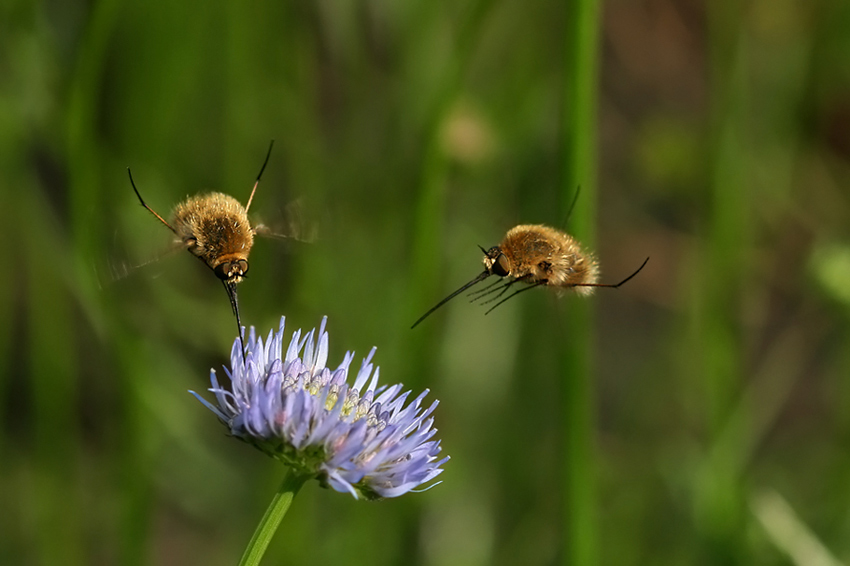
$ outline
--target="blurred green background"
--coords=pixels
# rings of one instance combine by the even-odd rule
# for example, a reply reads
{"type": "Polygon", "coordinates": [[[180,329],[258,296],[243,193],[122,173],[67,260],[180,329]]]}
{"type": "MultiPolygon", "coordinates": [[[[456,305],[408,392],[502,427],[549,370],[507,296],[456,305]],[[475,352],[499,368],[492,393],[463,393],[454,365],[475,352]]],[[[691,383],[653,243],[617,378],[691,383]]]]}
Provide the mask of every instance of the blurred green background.
{"type": "Polygon", "coordinates": [[[282,476],[280,465],[224,434],[225,429],[185,390],[206,388],[209,370],[226,362],[235,327],[222,284],[184,251],[125,273],[168,250],[171,234],[137,204],[126,176],[128,165],[147,203],[164,215],[185,196],[214,188],[246,201],[270,139],[277,141],[251,212],[268,225],[285,227],[291,202],[320,230],[314,243],[257,240],[249,280],[239,288],[243,321],[266,333],[285,313],[290,331],[329,318],[331,366],[350,348],[363,356],[375,344],[383,383],[401,382],[441,400],[435,423],[451,461],[435,490],[377,503],[360,502],[310,483],[298,495],[267,555],[267,564],[472,565],[553,564],[850,564],[850,85],[850,4],[842,0],[720,0],[609,0],[595,12],[584,3],[409,0],[167,3],[10,1],[0,4],[0,233],[6,245],[0,311],[0,564],[235,564],[282,476]],[[597,253],[605,282],[618,282],[651,255],[646,270],[619,290],[601,290],[589,299],[535,289],[485,315],[460,297],[412,331],[408,327],[420,314],[481,270],[479,246],[495,246],[511,225],[543,222],[575,232],[597,253]],[[582,195],[569,221],[566,211],[579,183],[582,195]]]}

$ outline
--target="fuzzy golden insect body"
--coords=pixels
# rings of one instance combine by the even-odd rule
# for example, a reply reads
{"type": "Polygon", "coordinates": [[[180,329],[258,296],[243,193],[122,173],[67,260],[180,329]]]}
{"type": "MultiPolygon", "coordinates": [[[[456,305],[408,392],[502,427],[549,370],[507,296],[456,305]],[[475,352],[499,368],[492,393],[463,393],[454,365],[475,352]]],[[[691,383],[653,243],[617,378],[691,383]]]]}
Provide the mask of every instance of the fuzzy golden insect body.
{"type": "Polygon", "coordinates": [[[520,225],[510,229],[500,244],[487,250],[482,247],[484,271],[434,306],[415,322],[411,328],[416,326],[437,309],[459,294],[492,275],[502,278],[494,284],[472,294],[473,302],[495,293],[494,297],[482,303],[486,304],[498,299],[510,289],[513,284],[521,282],[529,286],[518,290],[496,303],[485,314],[521,292],[540,286],[545,286],[558,289],[570,289],[582,295],[590,295],[596,287],[606,287],[617,288],[635,276],[645,265],[649,258],[631,275],[617,284],[598,284],[599,267],[593,256],[582,251],[580,244],[570,235],[562,231],[542,225],[520,225]]]}
{"type": "Polygon", "coordinates": [[[136,187],[128,167],[131,184],[142,206],[173,232],[178,237],[178,243],[207,265],[224,284],[236,319],[240,338],[242,328],[238,305],[236,285],[242,281],[249,269],[248,258],[258,227],[252,227],[248,217],[248,211],[264,170],[268,163],[273,145],[272,141],[247,203],[244,207],[234,197],[216,192],[190,197],[175,207],[170,223],[146,204],[136,187]]]}
{"type": "Polygon", "coordinates": [[[176,234],[189,251],[210,267],[219,279],[240,283],[248,270],[248,256],[252,247],[255,230],[251,225],[247,215],[247,210],[233,197],[220,193],[210,193],[189,198],[175,208],[171,223],[176,234]]]}
{"type": "Polygon", "coordinates": [[[583,253],[578,242],[568,234],[543,225],[519,225],[509,231],[499,246],[492,248],[485,254],[484,265],[490,273],[522,281],[530,285],[543,284],[554,287],[571,288],[579,294],[590,295],[595,288],[587,285],[598,283],[598,266],[592,255],[583,253]]]}

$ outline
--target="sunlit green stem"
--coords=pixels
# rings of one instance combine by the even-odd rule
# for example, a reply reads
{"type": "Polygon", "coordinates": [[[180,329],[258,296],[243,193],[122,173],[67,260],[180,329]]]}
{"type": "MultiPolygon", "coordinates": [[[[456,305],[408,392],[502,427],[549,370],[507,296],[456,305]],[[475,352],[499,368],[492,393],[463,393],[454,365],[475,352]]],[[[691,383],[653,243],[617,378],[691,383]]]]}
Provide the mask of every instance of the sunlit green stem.
{"type": "Polygon", "coordinates": [[[246,548],[238,566],[253,566],[258,565],[264,554],[281,521],[288,510],[294,497],[309,477],[289,470],[282,482],[280,487],[263,516],[246,548]]]}
{"type": "MultiPolygon", "coordinates": [[[[574,301],[570,306],[570,319],[562,328],[561,366],[564,375],[562,400],[564,435],[564,563],[573,566],[592,566],[598,563],[598,554],[595,480],[597,463],[595,451],[595,397],[592,376],[591,354],[593,350],[591,302],[574,301]]],[[[567,4],[564,111],[564,167],[562,192],[563,216],[567,216],[577,190],[581,187],[581,195],[569,220],[569,232],[590,249],[593,249],[596,199],[598,54],[600,5],[598,0],[576,0],[567,4]]]]}

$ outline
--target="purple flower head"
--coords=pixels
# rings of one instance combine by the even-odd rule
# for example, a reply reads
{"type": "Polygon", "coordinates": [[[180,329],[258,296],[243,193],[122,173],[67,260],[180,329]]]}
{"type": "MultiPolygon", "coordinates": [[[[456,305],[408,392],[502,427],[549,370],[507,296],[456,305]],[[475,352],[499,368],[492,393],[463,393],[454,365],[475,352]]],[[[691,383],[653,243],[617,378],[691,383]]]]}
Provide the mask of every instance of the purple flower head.
{"type": "Polygon", "coordinates": [[[420,405],[428,390],[406,404],[410,391],[401,393],[402,384],[377,387],[379,371],[371,362],[375,347],[363,361],[352,386],[347,383],[348,370],[355,354],[348,352],[336,370],[327,369],[328,341],[325,316],[316,335],[315,328],[302,338],[301,329],[295,332],[284,355],[283,348],[285,318],[281,318],[279,332],[270,331],[265,343],[251,327],[247,338],[244,364],[238,337],[234,342],[231,354],[231,369],[224,369],[231,381],[232,391],[223,389],[212,369],[210,391],[216,395],[217,406],[191,392],[229,428],[231,434],[292,467],[299,473],[314,477],[337,491],[371,499],[399,496],[435,478],[449,457],[437,460],[441,450],[439,440],[431,440],[436,432],[431,414],[439,402],[435,401],[426,409],[420,405]]]}

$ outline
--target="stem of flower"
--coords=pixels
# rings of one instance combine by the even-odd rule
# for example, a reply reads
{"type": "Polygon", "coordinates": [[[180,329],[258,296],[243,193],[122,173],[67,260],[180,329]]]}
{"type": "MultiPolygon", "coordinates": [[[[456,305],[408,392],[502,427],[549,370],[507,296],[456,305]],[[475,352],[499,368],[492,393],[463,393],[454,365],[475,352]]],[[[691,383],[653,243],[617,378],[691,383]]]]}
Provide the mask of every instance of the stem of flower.
{"type": "Polygon", "coordinates": [[[241,558],[238,566],[257,566],[262,558],[270,542],[288,509],[294,497],[308,478],[308,476],[288,470],[278,490],[258,525],[241,558]]]}

